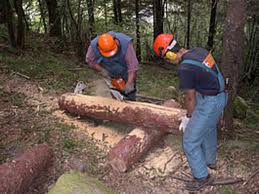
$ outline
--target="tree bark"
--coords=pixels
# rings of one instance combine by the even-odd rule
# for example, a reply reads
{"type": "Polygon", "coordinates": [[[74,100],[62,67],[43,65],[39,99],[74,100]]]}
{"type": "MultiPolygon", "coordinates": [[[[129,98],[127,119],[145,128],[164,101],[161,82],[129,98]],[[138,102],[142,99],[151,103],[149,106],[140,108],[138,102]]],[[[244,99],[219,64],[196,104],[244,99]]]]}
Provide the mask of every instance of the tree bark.
{"type": "Polygon", "coordinates": [[[90,37],[94,36],[95,35],[94,22],[95,24],[94,13],[94,8],[93,1],[91,0],[87,0],[88,14],[89,21],[89,25],[90,37]]]}
{"type": "Polygon", "coordinates": [[[61,35],[61,26],[60,13],[59,15],[57,0],[46,0],[48,10],[49,20],[49,32],[50,36],[56,36],[60,37],[61,35]]]}
{"type": "Polygon", "coordinates": [[[154,34],[154,38],[155,40],[156,36],[162,33],[163,33],[163,22],[164,12],[164,8],[163,1],[161,0],[153,0],[153,22],[154,32],[153,36],[154,34]]]}
{"type": "Polygon", "coordinates": [[[44,29],[45,34],[47,31],[47,27],[45,17],[44,8],[43,10],[42,0],[38,0],[39,7],[42,21],[44,29]]]}
{"type": "Polygon", "coordinates": [[[186,41],[186,46],[188,50],[190,47],[190,30],[191,16],[191,0],[187,0],[187,4],[188,2],[187,7],[187,26],[186,41]]]}
{"type": "Polygon", "coordinates": [[[115,0],[113,0],[113,6],[114,20],[114,24],[118,24],[118,19],[117,6],[117,1],[115,0]]]}
{"type": "Polygon", "coordinates": [[[17,35],[16,39],[17,38],[16,42],[18,47],[23,48],[24,48],[25,35],[24,30],[24,23],[23,12],[24,14],[22,4],[23,4],[22,0],[15,0],[15,7],[17,15],[17,35]]]}
{"type": "Polygon", "coordinates": [[[6,19],[8,31],[10,42],[12,47],[16,47],[17,46],[16,42],[14,26],[13,21],[13,15],[12,8],[10,4],[9,0],[4,0],[3,3],[4,3],[3,8],[4,6],[4,14],[6,17],[6,19]]]}
{"type": "Polygon", "coordinates": [[[244,28],[246,17],[246,4],[245,0],[230,0],[227,11],[227,15],[225,21],[224,33],[223,38],[223,46],[222,69],[225,77],[228,82],[228,86],[229,96],[227,105],[225,109],[224,119],[226,127],[229,131],[229,133],[233,133],[233,117],[232,102],[237,93],[239,78],[242,69],[244,52],[243,53],[244,39],[244,28]]]}
{"type": "Polygon", "coordinates": [[[207,45],[208,50],[211,50],[213,47],[214,41],[214,37],[216,25],[216,16],[217,6],[218,0],[211,0],[211,11],[210,18],[209,33],[207,45]]]}
{"type": "Polygon", "coordinates": [[[136,0],[135,2],[135,6],[136,22],[136,42],[137,40],[136,47],[136,54],[139,61],[141,61],[141,50],[140,35],[140,28],[139,21],[140,19],[139,16],[140,18],[139,13],[139,0],[136,0]]]}
{"type": "Polygon", "coordinates": [[[118,20],[119,24],[122,23],[122,18],[121,5],[121,0],[117,0],[117,6],[118,20]]]}
{"type": "Polygon", "coordinates": [[[129,169],[131,165],[138,161],[149,149],[159,141],[164,134],[166,134],[165,132],[153,129],[137,128],[135,128],[127,135],[121,140],[120,140],[118,144],[109,151],[107,159],[108,159],[108,163],[112,166],[113,169],[119,172],[125,172],[129,169]]]}
{"type": "Polygon", "coordinates": [[[18,194],[25,193],[35,178],[36,178],[48,167],[51,161],[53,154],[48,145],[44,144],[39,144],[29,149],[23,154],[17,158],[9,162],[0,165],[0,193],[7,193],[18,194]]]}
{"type": "Polygon", "coordinates": [[[175,134],[179,133],[178,129],[179,125],[179,118],[186,114],[182,109],[165,107],[148,103],[134,102],[126,101],[128,102],[122,102],[112,99],[105,98],[96,96],[92,96],[71,94],[65,94],[60,97],[58,102],[60,108],[74,114],[82,116],[90,117],[98,119],[109,120],[113,121],[133,124],[138,126],[142,126],[146,128],[155,128],[155,129],[167,132],[175,133],[175,134]]]}
{"type": "Polygon", "coordinates": [[[107,0],[105,0],[103,1],[104,5],[103,3],[104,8],[104,12],[105,22],[105,32],[107,29],[108,24],[107,19],[108,19],[107,16],[107,0]]]}
{"type": "Polygon", "coordinates": [[[78,1],[78,17],[77,22],[73,15],[70,3],[70,0],[67,0],[67,7],[69,12],[70,18],[74,27],[74,29],[75,35],[71,37],[75,37],[73,39],[75,42],[75,50],[77,51],[77,55],[80,59],[81,61],[84,57],[84,48],[81,36],[81,7],[81,0],[78,1]]]}
{"type": "Polygon", "coordinates": [[[245,63],[243,73],[243,77],[241,81],[243,80],[247,80],[249,84],[253,84],[256,78],[257,73],[258,75],[257,69],[258,53],[259,46],[258,42],[259,38],[258,31],[258,23],[259,17],[256,16],[256,14],[253,14],[251,18],[249,18],[248,23],[248,30],[247,35],[248,33],[247,44],[247,51],[245,63]]]}

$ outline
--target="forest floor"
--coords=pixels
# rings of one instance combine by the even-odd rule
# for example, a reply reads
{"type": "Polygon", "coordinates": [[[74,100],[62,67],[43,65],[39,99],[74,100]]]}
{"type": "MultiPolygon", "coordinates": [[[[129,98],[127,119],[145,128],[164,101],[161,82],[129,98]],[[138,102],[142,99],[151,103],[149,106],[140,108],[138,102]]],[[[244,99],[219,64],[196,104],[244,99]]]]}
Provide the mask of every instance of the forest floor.
{"type": "MultiPolygon", "coordinates": [[[[116,173],[106,164],[106,155],[110,148],[128,133],[133,127],[111,122],[106,122],[99,124],[92,120],[79,118],[66,114],[58,109],[57,99],[63,92],[72,92],[77,80],[83,80],[87,85],[86,94],[104,96],[108,94],[105,85],[99,77],[95,77],[92,71],[85,67],[68,54],[57,54],[50,51],[42,53],[45,47],[34,49],[34,47],[18,52],[6,47],[0,55],[0,162],[3,163],[10,160],[31,145],[47,142],[54,152],[54,161],[49,170],[32,185],[28,193],[32,194],[39,193],[46,193],[61,174],[72,169],[82,171],[97,178],[115,190],[121,193],[144,193],[190,193],[184,189],[184,182],[176,178],[188,179],[192,176],[181,147],[181,136],[167,135],[159,144],[155,146],[137,163],[125,173],[116,173]]],[[[256,132],[259,128],[258,124],[248,126],[241,121],[235,120],[235,135],[228,139],[220,137],[218,144],[218,171],[209,171],[216,179],[221,180],[242,178],[244,181],[234,184],[208,187],[197,193],[259,193],[259,136],[256,132]]],[[[180,98],[175,88],[177,81],[168,70],[157,66],[142,65],[139,74],[139,90],[142,95],[154,96],[166,99],[175,98],[180,98]],[[153,77],[156,72],[156,78],[153,77]]]]}

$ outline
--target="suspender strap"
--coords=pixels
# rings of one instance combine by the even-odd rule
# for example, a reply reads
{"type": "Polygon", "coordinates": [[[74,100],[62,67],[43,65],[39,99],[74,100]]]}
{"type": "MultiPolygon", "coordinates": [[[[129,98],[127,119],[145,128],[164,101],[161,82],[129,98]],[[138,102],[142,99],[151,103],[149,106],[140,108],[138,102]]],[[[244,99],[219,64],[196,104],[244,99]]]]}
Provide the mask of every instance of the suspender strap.
{"type": "MultiPolygon", "coordinates": [[[[218,76],[218,74],[210,68],[200,62],[193,60],[185,60],[180,63],[185,64],[189,64],[194,65],[200,67],[204,69],[208,72],[209,72],[214,76],[217,78],[218,76]]],[[[218,72],[219,72],[217,65],[218,64],[215,64],[218,72]]]]}

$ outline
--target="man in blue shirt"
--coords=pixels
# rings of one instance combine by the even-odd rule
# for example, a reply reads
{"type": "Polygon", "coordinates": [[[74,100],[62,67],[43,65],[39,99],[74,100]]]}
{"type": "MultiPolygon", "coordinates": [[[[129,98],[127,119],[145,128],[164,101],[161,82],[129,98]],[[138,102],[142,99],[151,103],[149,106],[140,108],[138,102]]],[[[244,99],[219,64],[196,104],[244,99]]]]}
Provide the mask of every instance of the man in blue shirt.
{"type": "Polygon", "coordinates": [[[202,48],[193,48],[188,50],[180,47],[180,46],[173,34],[160,34],[155,39],[153,47],[155,52],[158,56],[166,59],[175,64],[180,64],[178,72],[180,83],[179,87],[185,94],[185,105],[187,109],[187,114],[181,119],[181,123],[179,129],[183,131],[183,148],[193,175],[193,181],[186,184],[186,188],[191,191],[198,190],[210,184],[213,180],[208,171],[208,167],[214,169],[216,168],[216,158],[217,136],[216,126],[223,111],[226,101],[226,95],[224,89],[224,79],[215,61],[210,53],[206,50],[202,48]]]}

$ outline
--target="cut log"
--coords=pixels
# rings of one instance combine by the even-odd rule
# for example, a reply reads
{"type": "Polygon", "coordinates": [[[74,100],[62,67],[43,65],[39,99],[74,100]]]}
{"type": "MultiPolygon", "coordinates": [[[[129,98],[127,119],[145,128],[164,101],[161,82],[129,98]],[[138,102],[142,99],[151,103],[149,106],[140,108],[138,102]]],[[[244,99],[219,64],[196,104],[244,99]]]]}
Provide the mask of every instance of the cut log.
{"type": "Polygon", "coordinates": [[[114,147],[109,151],[107,159],[108,159],[108,163],[112,166],[113,169],[119,172],[125,172],[129,169],[131,165],[138,161],[150,148],[158,142],[165,133],[165,132],[157,130],[151,129],[135,128],[127,135],[114,147]]]}
{"type": "Polygon", "coordinates": [[[126,102],[122,102],[112,99],[102,97],[82,95],[78,94],[65,94],[60,97],[58,102],[61,109],[65,110],[73,114],[100,119],[108,120],[133,124],[138,126],[142,126],[148,129],[152,128],[155,129],[173,133],[179,133],[178,129],[179,125],[179,118],[185,114],[184,110],[177,108],[171,108],[147,103],[127,101],[126,102]]]}
{"type": "MultiPolygon", "coordinates": [[[[109,151],[107,159],[108,159],[108,163],[111,165],[114,170],[121,172],[125,172],[136,162],[154,145],[162,138],[162,136],[166,134],[164,131],[160,130],[150,129],[148,130],[144,128],[135,128],[125,137],[119,141],[120,142],[109,151]]],[[[181,106],[176,102],[173,99],[168,101],[168,102],[163,104],[163,106],[168,107],[177,108],[181,106]]]]}
{"type": "Polygon", "coordinates": [[[49,165],[52,158],[52,152],[47,144],[39,144],[29,149],[23,154],[17,158],[12,161],[0,165],[0,193],[13,194],[18,194],[25,193],[35,178],[37,178],[49,165]]]}

